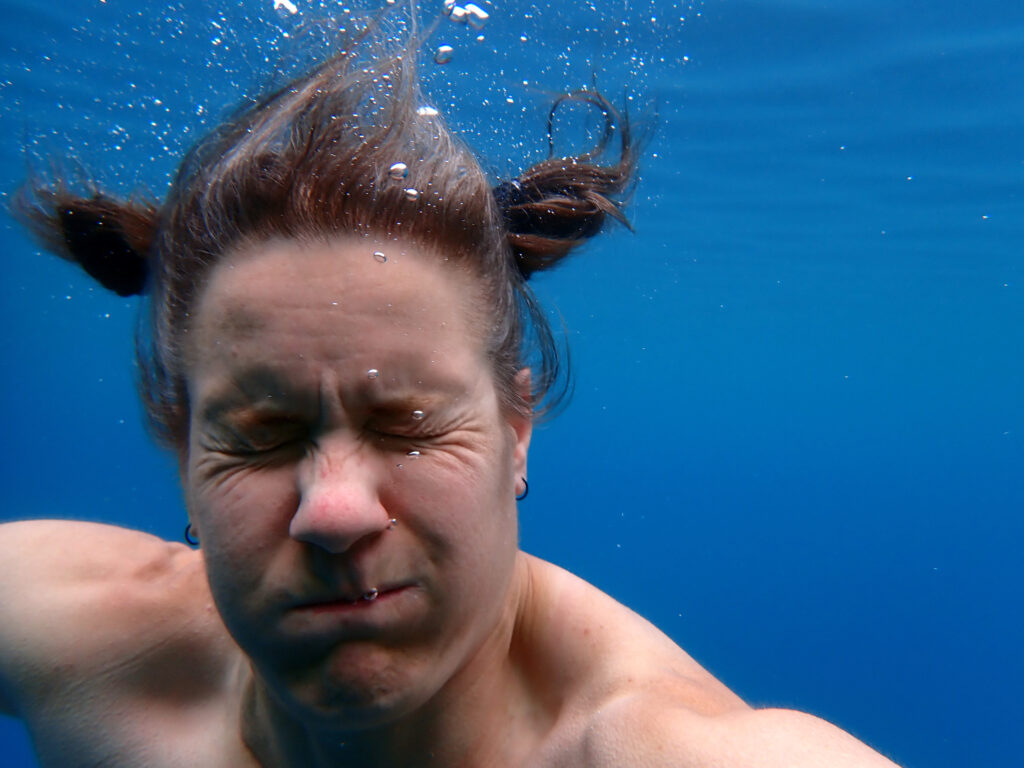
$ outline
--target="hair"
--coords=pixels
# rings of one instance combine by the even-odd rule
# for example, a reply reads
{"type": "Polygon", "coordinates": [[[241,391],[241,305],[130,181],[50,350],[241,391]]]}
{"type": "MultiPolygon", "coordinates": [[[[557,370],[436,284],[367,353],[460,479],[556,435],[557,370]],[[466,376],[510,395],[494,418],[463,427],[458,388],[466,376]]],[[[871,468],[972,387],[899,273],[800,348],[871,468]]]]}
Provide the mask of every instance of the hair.
{"type": "Polygon", "coordinates": [[[605,132],[595,148],[573,157],[549,157],[493,187],[471,150],[453,135],[436,111],[423,108],[415,67],[416,37],[400,50],[367,59],[366,33],[308,73],[232,114],[186,155],[163,203],[114,197],[92,186],[77,194],[63,181],[25,184],[11,206],[46,249],[81,266],[93,278],[119,295],[149,294],[149,315],[136,337],[140,392],[155,439],[167,447],[181,447],[188,431],[187,344],[190,315],[213,268],[230,248],[267,239],[370,234],[399,237],[427,246],[442,246],[447,256],[465,263],[480,281],[492,320],[486,345],[503,405],[524,415],[548,413],[568,392],[567,366],[547,320],[526,280],[559,264],[573,250],[601,231],[608,217],[627,224],[621,209],[635,174],[637,155],[626,112],[620,114],[597,91],[581,90],[556,99],[548,118],[549,144],[555,112],[567,101],[583,102],[600,110],[605,132]],[[532,367],[531,393],[517,392],[514,376],[525,364],[532,367]],[[617,154],[610,163],[598,163],[605,154],[617,154]],[[617,133],[618,152],[608,150],[617,133]],[[394,164],[405,163],[404,175],[394,164]]]}

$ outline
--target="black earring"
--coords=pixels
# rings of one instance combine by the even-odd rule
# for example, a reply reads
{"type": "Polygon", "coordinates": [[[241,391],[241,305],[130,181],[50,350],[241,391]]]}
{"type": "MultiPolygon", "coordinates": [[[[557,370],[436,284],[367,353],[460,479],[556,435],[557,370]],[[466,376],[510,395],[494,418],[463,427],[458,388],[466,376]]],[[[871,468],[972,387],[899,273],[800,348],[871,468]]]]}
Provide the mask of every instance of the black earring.
{"type": "Polygon", "coordinates": [[[527,481],[525,477],[521,477],[521,479],[524,484],[524,491],[520,494],[516,495],[515,499],[518,501],[522,501],[526,498],[529,492],[529,486],[527,481]]]}
{"type": "Polygon", "coordinates": [[[194,547],[198,547],[200,543],[198,538],[193,534],[193,529],[191,523],[186,525],[184,532],[184,538],[186,542],[190,545],[194,547]]]}

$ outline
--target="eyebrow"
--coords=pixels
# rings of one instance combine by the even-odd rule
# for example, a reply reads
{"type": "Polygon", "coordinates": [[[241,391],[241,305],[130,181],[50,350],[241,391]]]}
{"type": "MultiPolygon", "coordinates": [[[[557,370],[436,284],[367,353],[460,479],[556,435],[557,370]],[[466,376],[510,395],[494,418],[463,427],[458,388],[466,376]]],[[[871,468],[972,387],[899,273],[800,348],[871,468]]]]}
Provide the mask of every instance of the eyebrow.
{"type": "Polygon", "coordinates": [[[266,366],[258,366],[234,373],[206,399],[200,412],[203,420],[209,422],[217,420],[227,412],[241,408],[264,405],[276,406],[275,395],[281,399],[303,399],[302,393],[294,387],[289,387],[281,376],[271,368],[266,366]]]}
{"type": "Polygon", "coordinates": [[[244,304],[240,302],[232,304],[225,309],[219,323],[219,330],[242,336],[252,336],[265,329],[266,323],[264,319],[244,304]]]}

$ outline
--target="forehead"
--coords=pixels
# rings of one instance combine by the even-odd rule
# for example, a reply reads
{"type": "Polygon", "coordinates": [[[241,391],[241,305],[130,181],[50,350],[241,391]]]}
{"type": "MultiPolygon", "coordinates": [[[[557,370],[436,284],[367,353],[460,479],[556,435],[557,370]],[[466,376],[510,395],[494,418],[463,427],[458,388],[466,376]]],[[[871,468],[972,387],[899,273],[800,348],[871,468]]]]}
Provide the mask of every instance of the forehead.
{"type": "Polygon", "coordinates": [[[201,364],[206,356],[222,359],[240,355],[250,357],[265,351],[270,358],[293,346],[295,354],[328,360],[349,357],[372,360],[372,356],[422,351],[434,357],[482,351],[483,341],[475,315],[478,302],[478,285],[462,265],[437,251],[403,241],[368,238],[349,238],[326,241],[279,240],[241,247],[228,254],[214,270],[199,300],[192,330],[192,363],[201,364]]]}

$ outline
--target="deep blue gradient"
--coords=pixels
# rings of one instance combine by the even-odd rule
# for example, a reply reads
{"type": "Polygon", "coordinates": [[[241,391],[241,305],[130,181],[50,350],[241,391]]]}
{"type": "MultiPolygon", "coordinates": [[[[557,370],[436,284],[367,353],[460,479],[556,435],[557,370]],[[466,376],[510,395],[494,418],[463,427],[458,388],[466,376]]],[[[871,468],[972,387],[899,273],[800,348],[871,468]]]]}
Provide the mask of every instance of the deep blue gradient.
{"type": "MultiPolygon", "coordinates": [[[[429,93],[499,175],[513,172],[544,153],[543,118],[550,93],[593,82],[617,99],[628,86],[633,112],[654,130],[631,211],[637,234],[617,230],[536,285],[565,319],[576,375],[576,395],[567,411],[537,431],[530,464],[531,497],[521,505],[523,548],[572,569],[650,619],[752,704],[801,708],[833,721],[909,768],[1019,766],[1020,688],[1024,685],[1021,552],[1024,538],[1024,6],[1019,0],[709,0],[693,8],[666,0],[563,2],[554,10],[516,0],[497,4],[483,44],[442,27],[458,56],[448,69],[427,68],[429,93]]],[[[0,34],[0,190],[10,193],[33,160],[57,153],[123,194],[142,186],[160,195],[179,153],[239,95],[265,79],[288,46],[270,0],[230,2],[214,13],[202,2],[4,2],[0,34]]],[[[131,340],[137,302],[105,295],[73,268],[44,256],[5,217],[0,236],[8,276],[2,283],[3,518],[62,516],[117,522],[177,538],[185,521],[173,463],[147,443],[132,387],[131,340]]],[[[0,766],[34,766],[17,724],[0,719],[0,766]]]]}

